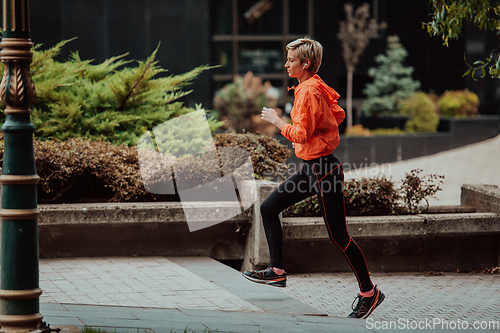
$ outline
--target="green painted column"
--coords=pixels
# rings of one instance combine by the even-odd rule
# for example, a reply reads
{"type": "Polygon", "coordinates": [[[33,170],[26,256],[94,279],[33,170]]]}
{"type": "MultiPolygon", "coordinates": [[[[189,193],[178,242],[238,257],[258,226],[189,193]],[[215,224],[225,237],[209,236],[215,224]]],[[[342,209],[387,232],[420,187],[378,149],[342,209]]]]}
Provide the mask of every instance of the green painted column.
{"type": "Polygon", "coordinates": [[[0,311],[0,332],[29,332],[37,330],[42,319],[39,309],[39,297],[42,291],[39,287],[38,254],[38,229],[37,220],[39,213],[37,207],[37,185],[39,178],[36,174],[33,151],[33,137],[34,127],[30,120],[31,108],[35,98],[35,88],[30,75],[30,66],[33,56],[31,49],[33,45],[30,39],[29,14],[28,0],[3,0],[3,36],[0,46],[0,59],[4,66],[4,73],[0,87],[0,99],[5,106],[6,120],[1,129],[4,133],[4,155],[0,182],[2,186],[2,198],[0,216],[2,221],[1,236],[0,311]]]}

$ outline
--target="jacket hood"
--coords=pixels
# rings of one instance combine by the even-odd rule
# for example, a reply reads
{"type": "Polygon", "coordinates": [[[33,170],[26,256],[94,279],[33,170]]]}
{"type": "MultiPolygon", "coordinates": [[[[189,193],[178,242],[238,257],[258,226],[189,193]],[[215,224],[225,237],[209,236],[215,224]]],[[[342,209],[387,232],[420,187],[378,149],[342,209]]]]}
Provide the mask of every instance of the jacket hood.
{"type": "Polygon", "coordinates": [[[334,89],[329,86],[316,74],[314,76],[295,87],[289,88],[297,91],[307,86],[311,86],[315,87],[320,90],[323,95],[328,103],[335,119],[336,119],[338,126],[345,118],[345,113],[343,109],[338,105],[338,99],[340,96],[334,89]]]}

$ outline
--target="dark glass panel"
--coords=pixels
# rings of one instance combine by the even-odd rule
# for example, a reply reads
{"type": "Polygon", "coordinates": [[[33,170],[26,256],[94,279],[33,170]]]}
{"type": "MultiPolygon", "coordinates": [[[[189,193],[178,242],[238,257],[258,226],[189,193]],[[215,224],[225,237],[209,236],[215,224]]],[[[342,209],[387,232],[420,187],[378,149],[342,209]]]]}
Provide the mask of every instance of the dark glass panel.
{"type": "Polygon", "coordinates": [[[306,36],[308,33],[308,1],[289,1],[289,34],[296,34],[306,36]]]}
{"type": "Polygon", "coordinates": [[[239,73],[243,74],[249,71],[256,73],[282,73],[284,68],[282,43],[278,42],[241,42],[239,45],[238,61],[239,73]]]}
{"type": "Polygon", "coordinates": [[[232,35],[232,0],[211,0],[212,24],[212,33],[215,35],[232,35]]]}

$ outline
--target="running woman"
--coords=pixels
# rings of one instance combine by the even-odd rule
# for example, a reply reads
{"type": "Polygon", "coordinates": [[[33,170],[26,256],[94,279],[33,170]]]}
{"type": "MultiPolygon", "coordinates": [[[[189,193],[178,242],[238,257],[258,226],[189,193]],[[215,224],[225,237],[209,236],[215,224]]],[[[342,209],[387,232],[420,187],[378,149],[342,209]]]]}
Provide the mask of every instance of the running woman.
{"type": "Polygon", "coordinates": [[[347,317],[356,318],[366,318],[385,298],[384,294],[372,284],[364,256],[360,248],[349,235],[346,226],[343,190],[343,175],[341,163],[332,153],[340,141],[338,126],[345,118],[344,110],[338,104],[339,94],[325,83],[317,74],[322,61],[323,48],[319,42],[308,38],[293,41],[287,45],[287,61],[285,67],[290,77],[297,78],[299,83],[294,89],[295,100],[291,113],[293,124],[287,124],[279,117],[274,109],[263,108],[261,118],[278,127],[283,135],[293,143],[296,156],[303,160],[301,168],[277,187],[261,205],[261,214],[270,253],[270,264],[267,269],[256,271],[244,271],[243,276],[251,281],[279,287],[286,287],[287,274],[284,269],[282,252],[283,238],[279,214],[289,206],[313,195],[317,196],[323,218],[331,241],[340,248],[355,275],[361,291],[353,302],[352,313],[347,317]]]}

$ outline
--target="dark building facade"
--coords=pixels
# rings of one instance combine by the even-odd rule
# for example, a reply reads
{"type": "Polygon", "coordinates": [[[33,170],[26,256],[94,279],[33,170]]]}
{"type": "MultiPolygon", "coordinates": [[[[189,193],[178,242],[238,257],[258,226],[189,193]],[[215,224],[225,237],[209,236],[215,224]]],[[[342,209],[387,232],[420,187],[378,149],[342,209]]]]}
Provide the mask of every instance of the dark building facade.
{"type": "MultiPolygon", "coordinates": [[[[319,75],[342,95],[346,92],[346,70],[341,55],[341,45],[336,36],[340,22],[345,16],[343,6],[348,1],[317,0],[121,0],[30,0],[32,40],[48,48],[63,39],[79,38],[65,46],[60,58],[65,60],[72,51],[78,51],[83,59],[94,59],[98,63],[109,57],[129,52],[129,59],[145,60],[161,42],[157,58],[159,65],[169,70],[169,74],[180,74],[202,64],[220,64],[220,68],[202,74],[193,85],[194,92],[185,98],[187,104],[201,103],[207,108],[211,107],[214,92],[232,79],[235,74],[242,75],[249,71],[278,87],[281,104],[292,101],[293,97],[285,88],[297,84],[288,78],[283,66],[286,55],[284,47],[290,41],[307,35],[319,40],[324,47],[324,59],[319,75]]],[[[421,82],[423,91],[433,91],[439,94],[446,90],[467,88],[479,94],[482,104],[481,113],[498,114],[500,109],[499,81],[487,78],[476,81],[461,77],[467,68],[464,62],[464,52],[470,63],[487,56],[500,42],[468,26],[462,39],[452,41],[447,49],[439,37],[430,37],[421,25],[429,19],[430,7],[427,1],[369,0],[351,0],[356,7],[365,2],[370,3],[372,15],[379,21],[387,22],[388,27],[372,40],[361,59],[354,75],[354,96],[358,110],[363,97],[362,90],[370,80],[367,74],[368,69],[375,65],[375,55],[385,52],[387,35],[397,35],[409,53],[406,64],[415,68],[413,77],[421,82]]]]}

